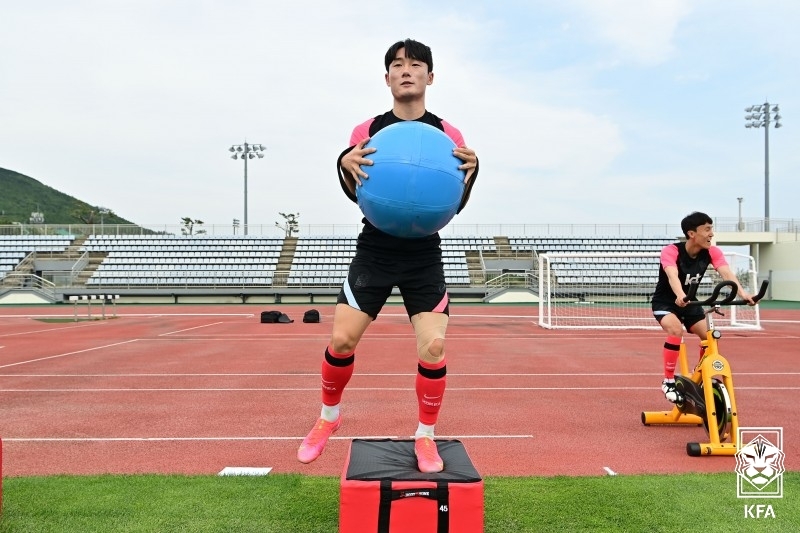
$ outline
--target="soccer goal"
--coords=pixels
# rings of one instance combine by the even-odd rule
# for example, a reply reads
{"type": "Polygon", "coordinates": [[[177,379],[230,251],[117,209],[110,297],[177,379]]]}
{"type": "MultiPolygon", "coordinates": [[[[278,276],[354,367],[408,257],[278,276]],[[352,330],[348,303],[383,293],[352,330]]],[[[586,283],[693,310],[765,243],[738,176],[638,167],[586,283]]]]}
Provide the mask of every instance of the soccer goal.
{"type": "MultiPolygon", "coordinates": [[[[658,278],[660,253],[654,252],[606,253],[564,252],[539,254],[539,325],[545,328],[621,329],[660,329],[651,312],[650,300],[658,278]]],[[[721,309],[725,316],[715,316],[715,326],[722,328],[761,329],[758,306],[725,306],[721,309]]],[[[726,260],[745,288],[752,294],[757,293],[757,278],[754,258],[732,252],[725,254],[726,260]]],[[[710,267],[696,293],[699,300],[706,298],[722,278],[710,267]]]]}

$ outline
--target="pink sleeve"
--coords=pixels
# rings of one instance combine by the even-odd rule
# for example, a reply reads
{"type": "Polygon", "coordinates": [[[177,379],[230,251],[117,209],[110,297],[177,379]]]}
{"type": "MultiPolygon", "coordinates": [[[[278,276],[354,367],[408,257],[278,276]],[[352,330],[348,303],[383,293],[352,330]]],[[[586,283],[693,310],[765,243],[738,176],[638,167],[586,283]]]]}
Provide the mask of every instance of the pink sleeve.
{"type": "Polygon", "coordinates": [[[663,248],[661,254],[660,259],[661,265],[665,268],[669,266],[677,267],[678,249],[673,243],[663,248]]]}
{"type": "Polygon", "coordinates": [[[712,265],[716,270],[722,266],[727,266],[728,264],[721,249],[716,246],[710,246],[709,251],[712,265]]]}
{"type": "Polygon", "coordinates": [[[354,146],[369,136],[369,130],[370,126],[374,120],[374,118],[371,118],[363,123],[355,127],[351,135],[350,142],[350,146],[354,146]]]}
{"type": "Polygon", "coordinates": [[[442,124],[444,131],[453,141],[457,147],[463,147],[466,145],[462,135],[460,131],[452,125],[446,121],[442,120],[442,124]]]}

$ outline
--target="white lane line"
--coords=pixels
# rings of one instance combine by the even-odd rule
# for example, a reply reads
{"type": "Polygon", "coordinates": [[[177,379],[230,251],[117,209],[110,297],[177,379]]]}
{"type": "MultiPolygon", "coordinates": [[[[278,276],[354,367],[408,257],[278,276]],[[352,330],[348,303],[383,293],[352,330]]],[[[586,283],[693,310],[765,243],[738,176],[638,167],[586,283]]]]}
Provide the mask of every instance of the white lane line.
{"type": "MultiPolygon", "coordinates": [[[[118,312],[117,317],[157,318],[170,317],[215,317],[219,316],[226,317],[238,317],[251,318],[255,316],[253,313],[162,313],[123,313],[118,312]]],[[[57,318],[74,319],[74,314],[0,314],[0,318],[6,318],[10,319],[17,318],[35,319],[50,318],[57,318]]],[[[79,318],[87,317],[89,315],[79,314],[79,318]]]]}
{"type": "MultiPolygon", "coordinates": [[[[283,333],[257,333],[225,334],[216,333],[205,335],[194,334],[182,336],[177,340],[186,341],[195,341],[206,342],[210,340],[228,341],[229,340],[262,342],[266,339],[273,341],[307,341],[330,337],[330,333],[318,333],[320,334],[304,333],[291,334],[283,333]]],[[[531,334],[512,335],[482,334],[472,333],[466,334],[452,333],[448,332],[447,339],[469,340],[476,339],[490,339],[501,338],[505,340],[551,340],[560,343],[562,339],[551,338],[543,339],[543,335],[531,334]]],[[[415,337],[412,331],[408,333],[370,334],[363,335],[362,339],[386,341],[406,341],[415,337]]],[[[151,341],[172,340],[160,338],[150,338],[151,341]]]]}
{"type": "MultiPolygon", "coordinates": [[[[308,377],[319,378],[319,372],[292,372],[258,373],[109,373],[87,374],[47,374],[31,373],[22,374],[12,373],[4,374],[0,373],[0,377],[21,377],[28,378],[35,377],[58,378],[82,378],[103,377],[107,378],[130,377],[224,377],[308,377]]],[[[448,372],[448,376],[455,377],[610,377],[656,376],[661,374],[649,372],[622,373],[618,372],[604,373],[469,373],[454,373],[448,372]]],[[[403,377],[414,376],[415,372],[402,372],[398,373],[354,373],[355,377],[403,377]]],[[[791,376],[800,375],[800,372],[737,372],[737,376],[791,376]]]]}
{"type": "MultiPolygon", "coordinates": [[[[274,387],[202,388],[112,388],[54,388],[40,389],[24,388],[14,389],[10,388],[0,389],[0,393],[70,393],[97,393],[120,392],[130,393],[135,392],[277,392],[299,392],[318,391],[320,387],[274,387]]],[[[610,387],[467,387],[448,387],[446,392],[503,391],[550,391],[554,392],[563,391],[645,391],[652,390],[652,387],[610,387]]],[[[347,390],[355,392],[408,391],[409,387],[348,387],[347,390]]],[[[800,390],[800,386],[766,387],[736,387],[740,390],[771,391],[789,391],[800,390]]]]}
{"type": "Polygon", "coordinates": [[[8,333],[0,335],[0,337],[6,337],[23,336],[56,331],[70,330],[73,329],[89,327],[95,324],[92,323],[82,323],[80,324],[72,325],[33,330],[21,332],[12,333],[8,333]]]}
{"type": "MultiPolygon", "coordinates": [[[[217,437],[3,437],[3,443],[17,442],[21,443],[36,442],[192,442],[215,441],[295,441],[304,439],[306,435],[301,436],[276,436],[242,437],[229,436],[217,437]]],[[[531,439],[533,435],[522,434],[518,435],[437,435],[436,440],[459,439],[531,439]]],[[[373,436],[332,436],[329,440],[374,439],[409,439],[413,437],[401,437],[394,435],[377,435],[373,436]]]]}
{"type": "Polygon", "coordinates": [[[204,328],[220,324],[223,324],[223,322],[216,322],[214,323],[206,324],[180,330],[160,334],[159,337],[167,336],[183,332],[188,331],[204,328]]]}
{"type": "Polygon", "coordinates": [[[93,351],[112,347],[138,341],[140,339],[133,339],[131,340],[99,346],[71,352],[50,356],[3,365],[0,365],[0,368],[6,368],[21,365],[37,362],[79,354],[93,351]]]}

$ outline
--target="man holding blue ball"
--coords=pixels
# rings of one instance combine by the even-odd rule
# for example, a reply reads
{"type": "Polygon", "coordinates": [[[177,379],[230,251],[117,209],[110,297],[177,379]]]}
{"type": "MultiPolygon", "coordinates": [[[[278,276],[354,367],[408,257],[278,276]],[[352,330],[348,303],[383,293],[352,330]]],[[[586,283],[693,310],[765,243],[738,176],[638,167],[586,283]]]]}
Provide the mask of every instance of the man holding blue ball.
{"type": "MultiPolygon", "coordinates": [[[[445,469],[434,439],[434,431],[446,386],[445,334],[449,316],[449,304],[438,232],[418,238],[403,238],[386,233],[364,218],[364,226],[358,238],[356,254],[349,268],[348,276],[338,297],[330,341],[325,351],[321,372],[322,390],[322,408],[320,417],[299,448],[297,455],[300,462],[309,463],[321,454],[329,438],[341,425],[340,404],[343,392],[353,373],[356,347],[367,328],[377,317],[395,286],[399,289],[416,336],[418,363],[415,387],[418,400],[418,426],[415,433],[415,450],[419,471],[426,473],[440,472],[445,469]]],[[[385,55],[385,80],[393,95],[393,106],[391,111],[370,119],[355,127],[350,138],[350,146],[338,157],[337,168],[342,189],[351,201],[358,202],[357,190],[370,177],[365,169],[374,163],[368,158],[377,148],[367,146],[371,137],[385,127],[405,121],[418,121],[442,130],[454,143],[453,155],[463,162],[458,168],[464,172],[464,190],[458,212],[464,208],[478,173],[478,160],[474,151],[466,146],[458,129],[425,109],[425,92],[434,79],[431,48],[419,42],[407,38],[392,45],[385,55]]]]}

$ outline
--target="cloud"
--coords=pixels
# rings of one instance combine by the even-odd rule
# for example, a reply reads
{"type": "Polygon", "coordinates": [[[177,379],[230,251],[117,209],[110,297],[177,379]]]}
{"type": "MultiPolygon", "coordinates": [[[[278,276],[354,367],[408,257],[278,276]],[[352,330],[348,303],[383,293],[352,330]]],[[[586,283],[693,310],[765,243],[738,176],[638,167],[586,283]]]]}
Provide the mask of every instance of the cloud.
{"type": "Polygon", "coordinates": [[[383,54],[394,39],[417,38],[433,47],[436,78],[428,93],[427,108],[458,126],[481,159],[481,174],[469,206],[456,220],[470,224],[593,220],[674,222],[675,213],[696,202],[736,216],[736,196],[745,196],[745,215],[757,215],[763,202],[763,138],[743,128],[743,108],[767,96],[780,103],[787,125],[772,136],[773,216],[794,216],[799,161],[790,148],[798,143],[790,112],[797,107],[795,66],[800,43],[791,25],[800,7],[775,0],[764,3],[769,14],[749,22],[744,15],[762,9],[756,0],[626,2],[621,0],[513,1],[497,3],[412,0],[403,6],[384,0],[367,3],[222,1],[88,0],[67,3],[45,0],[37,3],[15,3],[3,11],[0,47],[14,52],[0,55],[0,166],[30,175],[50,186],[143,224],[174,224],[184,215],[221,225],[243,216],[243,163],[229,159],[228,146],[247,141],[267,145],[266,155],[248,166],[249,224],[273,225],[278,212],[301,212],[300,224],[358,224],[360,212],[340,191],[333,166],[355,124],[389,109],[392,100],[383,80],[383,54]]]}
{"type": "Polygon", "coordinates": [[[691,12],[691,2],[687,0],[662,0],[647,2],[636,0],[574,0],[570,3],[584,22],[583,29],[593,35],[595,39],[610,46],[614,52],[613,57],[620,61],[629,62],[644,66],[654,66],[664,62],[674,55],[676,48],[674,41],[677,27],[691,12]]]}

